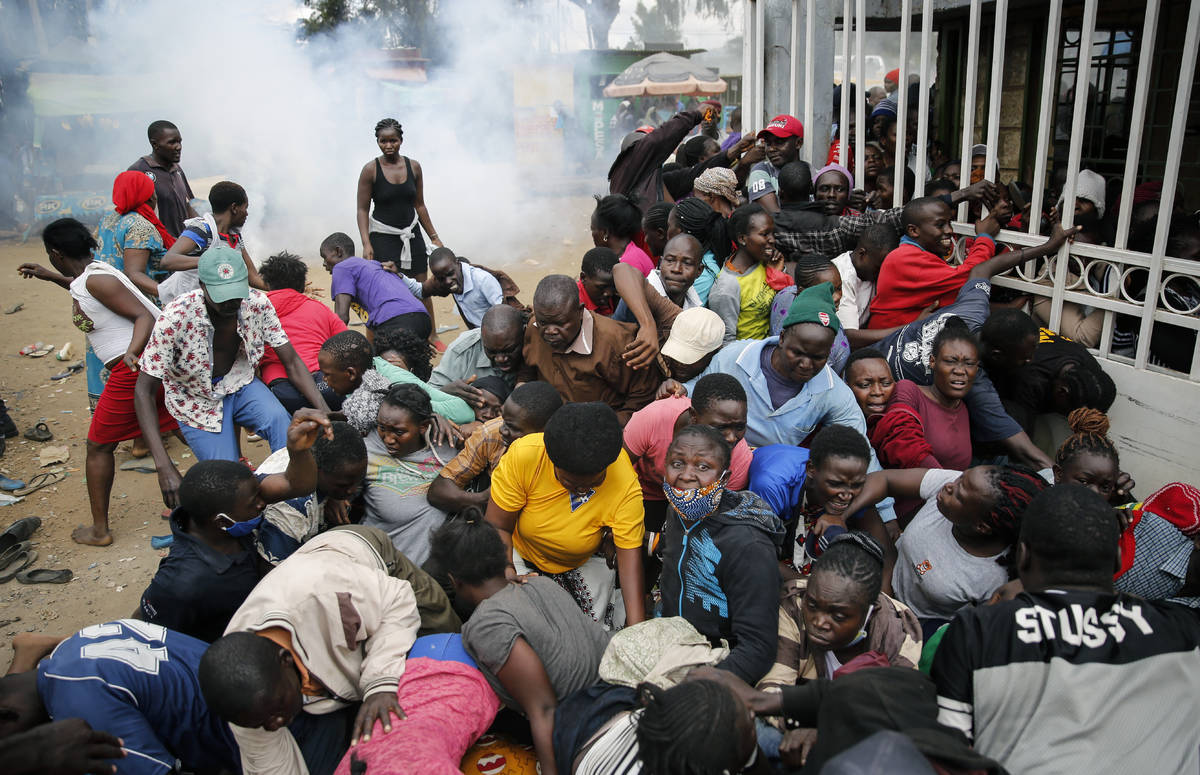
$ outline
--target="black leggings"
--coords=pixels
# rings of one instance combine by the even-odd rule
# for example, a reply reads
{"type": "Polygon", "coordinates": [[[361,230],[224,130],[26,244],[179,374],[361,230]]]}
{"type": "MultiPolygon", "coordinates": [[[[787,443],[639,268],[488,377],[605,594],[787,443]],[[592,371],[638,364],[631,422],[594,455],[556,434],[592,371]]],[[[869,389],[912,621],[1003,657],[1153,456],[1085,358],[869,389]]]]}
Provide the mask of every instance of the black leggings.
{"type": "Polygon", "coordinates": [[[377,336],[383,331],[394,328],[400,328],[410,331],[423,340],[428,339],[432,333],[432,320],[429,314],[423,310],[406,313],[393,317],[374,327],[374,332],[377,336]]]}

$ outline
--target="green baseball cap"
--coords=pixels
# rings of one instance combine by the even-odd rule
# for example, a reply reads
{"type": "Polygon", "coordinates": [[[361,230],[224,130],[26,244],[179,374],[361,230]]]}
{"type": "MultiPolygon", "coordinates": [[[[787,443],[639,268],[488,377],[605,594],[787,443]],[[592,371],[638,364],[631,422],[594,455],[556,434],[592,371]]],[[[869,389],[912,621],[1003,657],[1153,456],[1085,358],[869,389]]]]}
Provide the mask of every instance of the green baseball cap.
{"type": "Polygon", "coordinates": [[[201,255],[198,265],[199,280],[207,290],[214,303],[220,303],[235,299],[244,299],[249,297],[248,270],[240,252],[225,245],[218,245],[207,250],[201,255]]]}
{"type": "Polygon", "coordinates": [[[831,329],[836,332],[841,328],[832,297],[833,285],[829,282],[824,282],[817,285],[804,289],[797,294],[782,324],[783,329],[799,323],[814,323],[831,329]]]}

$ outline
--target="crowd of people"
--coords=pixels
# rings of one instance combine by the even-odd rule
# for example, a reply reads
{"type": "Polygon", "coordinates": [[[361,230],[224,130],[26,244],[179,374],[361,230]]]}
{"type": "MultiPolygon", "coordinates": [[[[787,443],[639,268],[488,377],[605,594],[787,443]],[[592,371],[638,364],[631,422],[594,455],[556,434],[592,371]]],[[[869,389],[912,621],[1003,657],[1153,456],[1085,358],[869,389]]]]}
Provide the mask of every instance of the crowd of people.
{"type": "MultiPolygon", "coordinates": [[[[509,276],[456,255],[433,229],[418,162],[401,154],[402,126],[388,117],[374,127],[381,155],[364,166],[358,182],[358,238],[333,232],[318,245],[333,308],[308,293],[326,283],[290,252],[254,262],[241,239],[249,197],[235,182],[213,185],[209,213],[198,215],[180,165],[180,130],[165,120],[149,126],[152,153],[114,180],[114,208],[95,234],[71,218],[50,223],[41,234],[51,268],[26,262],[19,273],[63,286],[89,345],[88,491],[93,523],[74,532],[76,542],[107,546],[115,445],[139,437],[153,459],[171,527],[170,547],[131,616],[64,634],[23,634],[0,686],[0,758],[10,773],[456,773],[461,771],[621,774],[1195,771],[1200,765],[1200,736],[1186,714],[1200,675],[1200,489],[1160,481],[1139,500],[1108,430],[1116,387],[1077,332],[1046,329],[1024,298],[994,298],[991,278],[1102,232],[1092,179],[1082,174],[1072,229],[1047,211],[1042,245],[1015,249],[996,241],[1001,229],[1031,216],[1006,188],[946,160],[916,199],[907,157],[895,147],[895,96],[873,94],[871,141],[859,181],[840,141],[819,170],[800,160],[805,127],[783,114],[756,133],[719,135],[721,106],[707,102],[626,134],[589,220],[593,245],[570,273],[542,276],[526,306],[509,276]],[[431,298],[452,296],[466,329],[436,357],[431,298]],[[1032,442],[1046,415],[1062,415],[1072,432],[1055,450],[1032,442]],[[242,454],[242,429],[263,438],[273,452],[255,468],[242,454]],[[162,439],[175,432],[198,461],[181,474],[162,439]],[[950,224],[966,201],[975,235],[959,237],[950,224]]],[[[38,528],[24,519],[0,535],[0,573],[38,528]]]]}

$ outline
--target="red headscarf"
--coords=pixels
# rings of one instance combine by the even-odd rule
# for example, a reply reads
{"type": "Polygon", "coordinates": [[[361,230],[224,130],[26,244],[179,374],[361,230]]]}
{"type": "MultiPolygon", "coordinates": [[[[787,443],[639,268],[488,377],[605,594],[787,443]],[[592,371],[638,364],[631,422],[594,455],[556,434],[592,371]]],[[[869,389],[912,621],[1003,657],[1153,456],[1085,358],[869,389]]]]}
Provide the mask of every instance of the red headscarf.
{"type": "Polygon", "coordinates": [[[124,215],[134,210],[151,223],[161,236],[165,248],[170,248],[177,239],[169,234],[148,202],[155,192],[154,181],[144,172],[130,170],[120,173],[114,181],[112,198],[117,212],[124,215]]]}

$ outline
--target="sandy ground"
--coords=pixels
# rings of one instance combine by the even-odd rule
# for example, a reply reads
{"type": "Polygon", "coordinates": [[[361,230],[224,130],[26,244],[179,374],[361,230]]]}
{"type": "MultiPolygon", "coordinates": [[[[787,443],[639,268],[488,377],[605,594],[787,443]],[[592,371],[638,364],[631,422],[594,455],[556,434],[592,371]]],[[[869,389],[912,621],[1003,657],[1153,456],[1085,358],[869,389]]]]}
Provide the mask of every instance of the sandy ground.
{"type": "MultiPolygon", "coordinates": [[[[118,470],[113,491],[110,521],[115,543],[102,548],[77,545],[69,537],[75,526],[91,522],[83,468],[89,413],[84,373],[56,382],[49,378],[66,367],[51,355],[38,359],[18,355],[20,347],[39,341],[59,347],[71,341],[77,361],[83,356],[84,336],[71,325],[68,292],[51,283],[21,279],[15,268],[27,260],[49,265],[39,239],[26,244],[0,240],[0,309],[21,301],[25,307],[13,315],[0,315],[0,393],[21,432],[45,421],[55,438],[45,444],[18,437],[8,439],[6,454],[0,458],[0,471],[6,476],[27,481],[39,472],[38,451],[47,444],[69,446],[65,481],[27,496],[22,503],[0,507],[0,530],[20,517],[41,516],[42,526],[32,537],[38,558],[33,568],[71,568],[75,578],[66,585],[22,585],[14,580],[0,586],[0,673],[11,659],[10,638],[21,632],[71,633],[90,624],[126,616],[137,607],[140,596],[165,552],[151,549],[150,537],[169,534],[155,475],[118,470]]],[[[521,298],[528,304],[539,277],[558,271],[575,276],[582,253],[591,246],[586,225],[593,203],[586,197],[571,197],[573,217],[530,226],[538,235],[521,255],[497,259],[473,254],[474,261],[507,271],[522,289],[521,298]]],[[[437,299],[434,306],[438,325],[459,324],[460,329],[440,335],[448,343],[463,329],[451,299],[437,299]]],[[[182,472],[195,462],[186,446],[171,438],[168,450],[182,472]]],[[[314,256],[309,256],[310,280],[327,294],[329,277],[314,256]]],[[[244,452],[256,463],[269,453],[265,443],[243,443],[244,452]]],[[[132,459],[127,442],[117,449],[117,465],[132,459]]]]}

